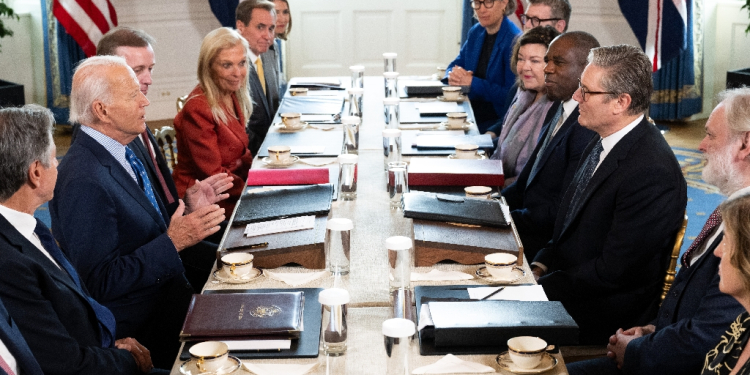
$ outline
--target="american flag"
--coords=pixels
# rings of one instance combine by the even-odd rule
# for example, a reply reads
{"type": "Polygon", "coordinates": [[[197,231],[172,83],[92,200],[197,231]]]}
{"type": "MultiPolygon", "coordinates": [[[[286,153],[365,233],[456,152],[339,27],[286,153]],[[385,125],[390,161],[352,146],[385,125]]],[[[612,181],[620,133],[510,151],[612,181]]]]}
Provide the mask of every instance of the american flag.
{"type": "Polygon", "coordinates": [[[113,6],[109,0],[54,0],[53,8],[53,12],[58,21],[80,46],[84,52],[89,57],[96,54],[96,45],[103,35],[112,28],[117,27],[117,18],[115,10],[113,6]]]}
{"type": "Polygon", "coordinates": [[[654,73],[671,59],[677,57],[687,47],[688,0],[618,0],[620,8],[644,51],[651,60],[654,73]]]}

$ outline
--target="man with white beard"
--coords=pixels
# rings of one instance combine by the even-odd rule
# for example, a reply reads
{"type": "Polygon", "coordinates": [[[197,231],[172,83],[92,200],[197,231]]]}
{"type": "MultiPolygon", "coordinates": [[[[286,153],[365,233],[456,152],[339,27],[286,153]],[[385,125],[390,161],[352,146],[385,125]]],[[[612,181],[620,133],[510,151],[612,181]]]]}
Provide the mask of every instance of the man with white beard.
{"type": "MultiPolygon", "coordinates": [[[[726,329],[744,309],[732,297],[720,292],[718,270],[720,259],[712,254],[722,239],[724,226],[718,208],[709,217],[701,232],[691,245],[682,258],[682,267],[661,306],[655,319],[649,325],[617,331],[609,340],[607,357],[569,364],[567,369],[571,375],[590,374],[676,374],[700,373],[706,353],[714,347],[726,329]]],[[[703,171],[703,180],[717,187],[729,200],[750,193],[750,87],[721,92],[719,105],[715,108],[705,126],[706,134],[699,147],[706,161],[703,171]]]]}

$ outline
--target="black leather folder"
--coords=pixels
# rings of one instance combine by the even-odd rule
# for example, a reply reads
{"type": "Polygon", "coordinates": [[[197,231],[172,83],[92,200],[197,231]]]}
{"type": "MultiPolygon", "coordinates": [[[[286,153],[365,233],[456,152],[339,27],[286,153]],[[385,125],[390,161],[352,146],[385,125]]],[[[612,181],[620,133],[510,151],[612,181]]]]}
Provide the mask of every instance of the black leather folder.
{"type": "Polygon", "coordinates": [[[479,225],[494,227],[507,227],[509,223],[502,210],[501,203],[493,199],[475,199],[452,195],[421,192],[411,192],[403,194],[403,208],[404,216],[408,218],[479,225]]]}
{"type": "Polygon", "coordinates": [[[330,211],[333,194],[333,186],[329,184],[298,186],[258,192],[250,192],[245,194],[240,198],[232,224],[233,226],[288,217],[311,215],[325,215],[330,211]]]}
{"type": "Polygon", "coordinates": [[[292,154],[301,157],[336,157],[341,154],[344,140],[344,134],[342,129],[337,129],[326,131],[314,129],[305,129],[304,131],[289,133],[271,132],[267,133],[266,137],[257,155],[261,159],[269,156],[268,149],[269,146],[288,146],[292,147],[297,146],[325,146],[322,153],[305,154],[295,153],[292,154]]]}
{"type": "Polygon", "coordinates": [[[491,149],[493,146],[491,136],[486,134],[478,135],[451,135],[418,135],[413,141],[412,147],[415,147],[421,150],[424,149],[445,149],[455,151],[455,146],[459,144],[476,144],[481,149],[491,149]]]}
{"type": "Polygon", "coordinates": [[[287,113],[316,114],[328,114],[332,115],[341,113],[343,109],[344,99],[338,96],[293,96],[289,97],[285,97],[281,104],[281,105],[277,112],[280,114],[287,113]]]}
{"type": "Polygon", "coordinates": [[[496,354],[507,349],[507,340],[512,337],[529,335],[540,337],[550,344],[561,345],[578,345],[578,326],[559,301],[512,301],[492,300],[486,301],[470,300],[467,289],[481,286],[471,285],[452,285],[450,286],[419,286],[415,288],[417,315],[421,316],[422,304],[427,302],[435,325],[433,329],[428,327],[419,332],[421,355],[469,354],[496,354]]]}
{"type": "MultiPolygon", "coordinates": [[[[305,295],[304,302],[304,328],[300,335],[300,338],[292,340],[290,349],[255,351],[232,351],[231,355],[241,359],[272,359],[295,358],[317,358],[320,339],[322,313],[321,306],[318,301],[318,294],[324,289],[320,288],[297,288],[293,289],[272,289],[222,290],[206,290],[202,294],[247,293],[267,293],[297,291],[303,291],[305,295]]],[[[183,361],[190,359],[189,347],[197,343],[185,343],[179,358],[183,361]]]]}

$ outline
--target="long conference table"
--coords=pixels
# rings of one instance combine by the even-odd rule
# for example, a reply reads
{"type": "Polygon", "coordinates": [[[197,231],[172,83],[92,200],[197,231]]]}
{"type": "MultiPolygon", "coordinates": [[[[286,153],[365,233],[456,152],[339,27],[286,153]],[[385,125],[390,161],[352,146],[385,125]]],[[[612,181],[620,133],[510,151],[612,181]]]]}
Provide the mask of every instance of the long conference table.
{"type": "MultiPolygon", "coordinates": [[[[253,363],[319,364],[308,374],[382,374],[386,372],[387,358],[383,343],[382,322],[394,317],[389,292],[389,269],[385,240],[392,236],[406,236],[413,239],[412,219],[404,218],[402,210],[390,209],[389,196],[386,188],[382,134],[385,124],[383,112],[384,84],[382,76],[368,76],[364,78],[363,114],[359,137],[359,149],[357,198],[353,201],[336,200],[332,204],[330,218],[346,218],[353,221],[351,245],[350,274],[343,276],[327,276],[297,287],[263,276],[245,284],[229,284],[219,282],[210,277],[203,290],[233,289],[336,288],[344,288],[350,293],[351,301],[348,306],[347,324],[348,328],[347,353],[339,357],[328,357],[321,352],[317,359],[266,359],[252,360],[253,363]]],[[[431,267],[414,267],[413,272],[426,273],[433,269],[459,271],[473,275],[478,266],[453,263],[439,263],[431,267]]],[[[416,335],[411,344],[411,369],[433,364],[443,356],[420,356],[419,351],[419,342],[416,335]]],[[[462,359],[493,367],[498,374],[514,374],[499,368],[496,362],[497,355],[457,355],[462,359]]],[[[450,281],[412,281],[412,288],[421,285],[487,285],[486,281],[475,278],[470,280],[450,281]]],[[[559,353],[554,355],[558,361],[558,365],[542,374],[555,375],[567,374],[563,357],[559,353]]],[[[513,284],[529,284],[535,281],[524,258],[525,275],[513,284]]],[[[289,273],[312,271],[296,266],[282,266],[273,271],[289,273]]],[[[262,169],[266,166],[256,156],[251,169],[262,169]]],[[[177,358],[171,374],[180,374],[179,368],[183,361],[177,358]]],[[[311,166],[297,162],[288,168],[311,168],[311,166]]],[[[243,367],[234,374],[253,374],[243,367]]],[[[342,86],[349,86],[350,78],[341,78],[342,86]]],[[[331,157],[314,159],[323,162],[336,160],[331,157]]],[[[327,167],[338,170],[338,164],[334,162],[327,167]]],[[[273,123],[278,124],[281,120],[278,112],[273,123]]],[[[278,127],[272,126],[268,133],[278,132],[278,127]]],[[[467,105],[470,120],[474,116],[467,105]]],[[[414,100],[424,101],[437,100],[423,98],[414,100]]],[[[317,131],[309,128],[303,131],[317,131]]]]}

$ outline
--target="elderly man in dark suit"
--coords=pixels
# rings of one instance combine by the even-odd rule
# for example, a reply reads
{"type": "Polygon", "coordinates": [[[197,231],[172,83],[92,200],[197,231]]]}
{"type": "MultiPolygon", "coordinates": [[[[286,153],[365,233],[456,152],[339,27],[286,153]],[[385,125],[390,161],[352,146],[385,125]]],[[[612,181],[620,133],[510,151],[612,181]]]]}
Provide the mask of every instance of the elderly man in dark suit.
{"type": "Polygon", "coordinates": [[[247,131],[250,138],[248,146],[252,154],[256,155],[271,125],[279,105],[279,91],[276,50],[268,49],[273,45],[275,37],[276,14],[274,3],[266,0],[247,0],[240,3],[236,10],[236,29],[248,42],[250,49],[249,59],[252,66],[248,75],[250,89],[253,102],[253,112],[247,124],[247,131]]]}
{"type": "Polygon", "coordinates": [[[603,344],[616,328],[647,324],[656,314],[664,275],[676,232],[681,224],[686,202],[686,183],[673,153],[660,133],[645,116],[653,89],[649,59],[640,49],[630,46],[620,46],[593,48],[574,97],[579,103],[579,124],[597,133],[584,152],[578,170],[565,194],[556,220],[552,241],[536,255],[532,268],[549,299],[561,301],[580,327],[580,343],[585,344],[603,344]]]}
{"type": "Polygon", "coordinates": [[[147,349],[131,338],[116,339],[115,334],[117,328],[112,313],[92,298],[45,225],[33,217],[34,211],[53,196],[57,175],[57,163],[52,133],[54,118],[50,111],[38,106],[30,105],[23,108],[0,109],[0,188],[0,301],[0,338],[15,359],[23,374],[136,374],[151,371],[152,363],[147,349]]]}
{"type": "MultiPolygon", "coordinates": [[[[720,258],[712,255],[723,238],[723,222],[718,208],[709,217],[699,235],[687,250],[682,259],[682,267],[659,309],[657,316],[649,325],[630,328],[624,331],[620,329],[610,338],[608,359],[599,359],[575,363],[567,367],[571,374],[629,374],[634,375],[699,373],[704,365],[705,354],[714,347],[726,329],[744,309],[733,297],[720,292],[718,270],[720,258]]],[[[750,160],[746,157],[750,143],[750,89],[745,88],[726,91],[720,94],[721,102],[715,109],[706,124],[706,136],[699,146],[707,161],[703,171],[703,180],[714,185],[725,195],[732,199],[750,193],[750,160]]]]}
{"type": "Polygon", "coordinates": [[[179,347],[178,336],[193,290],[185,278],[183,266],[178,253],[219,230],[218,224],[225,219],[224,210],[214,203],[226,195],[215,195],[212,188],[205,189],[202,204],[187,208],[181,200],[171,217],[157,195],[143,165],[127,145],[145,130],[145,107],[150,103],[140,90],[135,74],[122,57],[96,56],[81,62],[74,75],[71,96],[71,120],[81,124],[81,131],[60,165],[60,179],[50,206],[54,234],[93,296],[112,311],[117,321],[119,337],[131,335],[148,346],[158,367],[170,367],[179,347]]]}
{"type": "Polygon", "coordinates": [[[586,60],[590,50],[600,45],[591,34],[577,31],[560,35],[551,43],[546,55],[545,78],[548,99],[555,101],[545,119],[545,124],[540,133],[540,139],[529,160],[516,181],[502,191],[511,209],[511,215],[516,225],[524,247],[525,254],[530,261],[536,254],[552,237],[555,220],[563,195],[573,177],[584,149],[595,133],[581,126],[578,122],[578,103],[571,98],[578,87],[578,79],[586,65],[586,60]]]}

